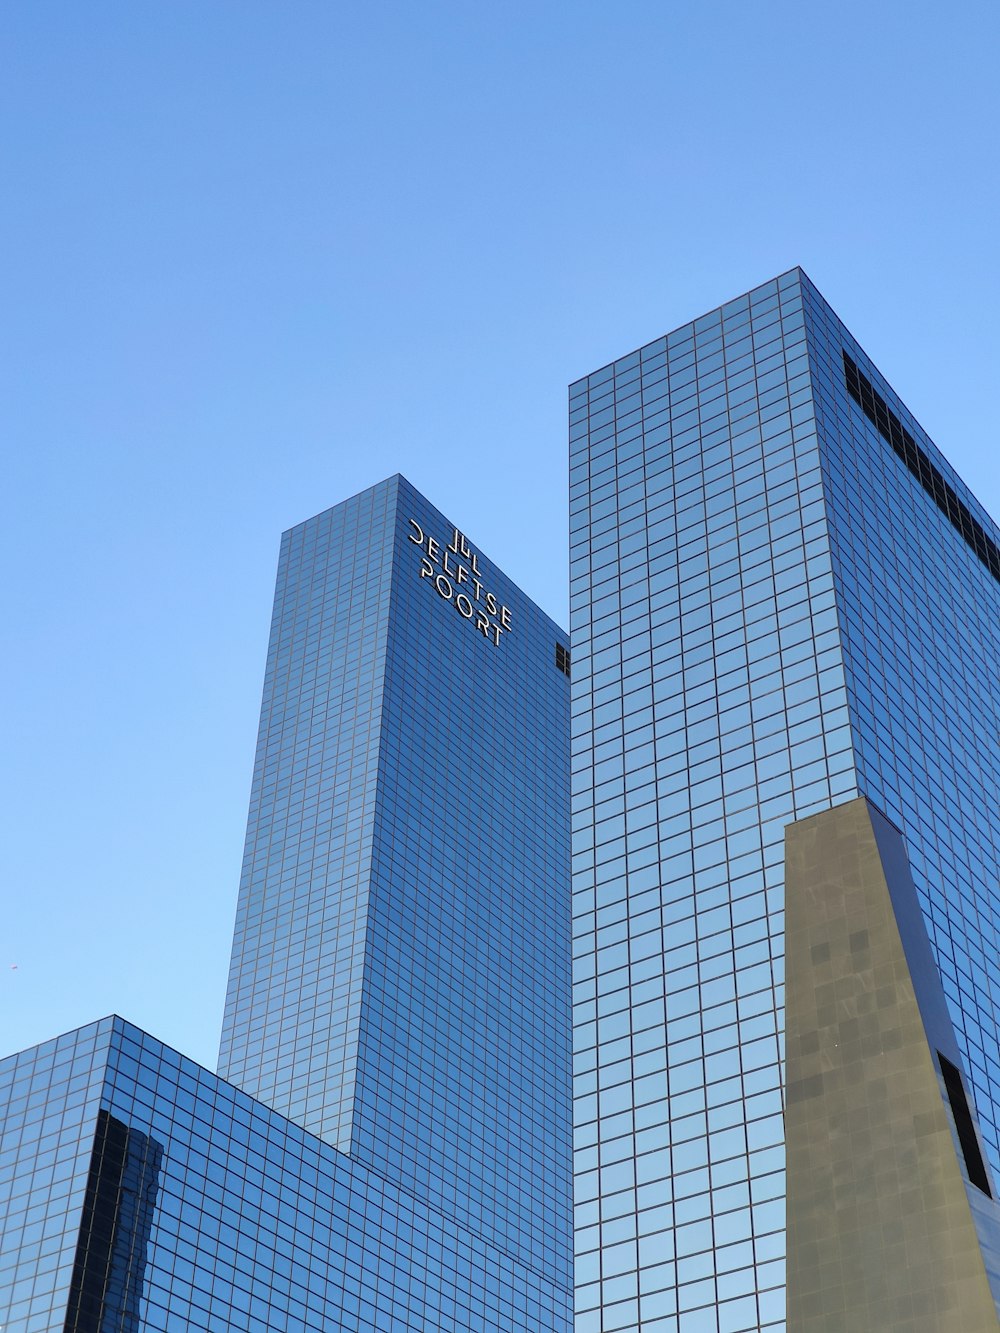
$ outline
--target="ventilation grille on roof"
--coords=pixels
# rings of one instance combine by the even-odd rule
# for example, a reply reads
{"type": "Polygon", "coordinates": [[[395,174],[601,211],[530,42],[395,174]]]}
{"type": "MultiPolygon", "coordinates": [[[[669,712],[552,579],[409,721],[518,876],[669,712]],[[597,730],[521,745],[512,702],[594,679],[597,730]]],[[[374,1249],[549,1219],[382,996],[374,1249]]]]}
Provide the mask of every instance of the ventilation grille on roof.
{"type": "Polygon", "coordinates": [[[845,351],[843,355],[846,386],[851,396],[931,497],[996,579],[1000,582],[1000,550],[921,448],[845,351]]]}

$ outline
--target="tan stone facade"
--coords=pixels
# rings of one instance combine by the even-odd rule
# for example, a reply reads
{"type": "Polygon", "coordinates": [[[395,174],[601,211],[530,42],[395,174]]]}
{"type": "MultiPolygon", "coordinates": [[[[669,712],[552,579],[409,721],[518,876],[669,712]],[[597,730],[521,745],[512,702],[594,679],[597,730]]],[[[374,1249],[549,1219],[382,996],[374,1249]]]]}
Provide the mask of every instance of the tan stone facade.
{"type": "MultiPolygon", "coordinates": [[[[912,920],[900,932],[886,868],[887,838],[900,837],[862,798],[790,825],[786,833],[786,1110],[788,1245],[788,1333],[994,1333],[1000,1327],[938,1064],[930,1044],[902,937],[915,934],[912,920]]],[[[893,858],[890,875],[907,874],[904,856],[893,858]]],[[[982,1204],[992,1212],[997,1206],[982,1194],[982,1204]]]]}

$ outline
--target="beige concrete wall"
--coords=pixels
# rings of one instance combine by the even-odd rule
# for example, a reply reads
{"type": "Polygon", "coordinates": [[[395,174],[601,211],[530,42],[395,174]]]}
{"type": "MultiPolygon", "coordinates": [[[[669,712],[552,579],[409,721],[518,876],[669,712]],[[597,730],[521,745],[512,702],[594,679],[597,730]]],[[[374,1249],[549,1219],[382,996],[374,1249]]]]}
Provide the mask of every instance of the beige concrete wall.
{"type": "Polygon", "coordinates": [[[1000,1327],[940,1086],[936,1059],[930,1048],[903,947],[869,806],[862,798],[790,825],[786,833],[786,1120],[788,1235],[788,1333],[994,1333],[1000,1327]]]}

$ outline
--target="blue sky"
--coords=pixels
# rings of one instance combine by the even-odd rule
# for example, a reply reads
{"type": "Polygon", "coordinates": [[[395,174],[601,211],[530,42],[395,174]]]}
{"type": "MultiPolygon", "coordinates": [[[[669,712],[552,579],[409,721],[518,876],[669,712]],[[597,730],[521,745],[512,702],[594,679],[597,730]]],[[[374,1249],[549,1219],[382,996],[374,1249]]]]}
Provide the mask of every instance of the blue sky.
{"type": "Polygon", "coordinates": [[[0,1054],[115,1010],[211,1066],[217,1049],[279,532],[396,470],[404,473],[557,618],[566,619],[565,394],[567,382],[800,262],[989,509],[1000,512],[994,399],[999,348],[997,5],[984,3],[647,3],[394,3],[11,0],[0,8],[0,148],[2,152],[0,424],[4,438],[5,746],[0,847],[0,1054]]]}

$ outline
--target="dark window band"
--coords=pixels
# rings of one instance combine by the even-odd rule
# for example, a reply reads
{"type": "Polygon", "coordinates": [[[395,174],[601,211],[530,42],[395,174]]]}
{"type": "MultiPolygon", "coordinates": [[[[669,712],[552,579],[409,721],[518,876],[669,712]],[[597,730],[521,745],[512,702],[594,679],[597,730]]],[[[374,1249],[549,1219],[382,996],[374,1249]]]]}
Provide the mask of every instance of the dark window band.
{"type": "Polygon", "coordinates": [[[973,1184],[991,1198],[988,1173],[983,1159],[960,1071],[939,1052],[938,1057],[944,1080],[969,1178],[973,1184]]]}
{"type": "Polygon", "coordinates": [[[555,661],[557,668],[569,677],[571,673],[571,663],[570,652],[564,645],[557,643],[555,647],[555,661]]]}
{"type": "Polygon", "coordinates": [[[941,510],[996,579],[1000,582],[1000,550],[915,440],[845,351],[843,355],[845,379],[848,392],[941,510]]]}
{"type": "Polygon", "coordinates": [[[141,1321],[139,1311],[158,1186],[163,1146],[101,1109],[98,1113],[96,1134],[89,1168],[77,1247],[68,1299],[64,1333],[138,1333],[141,1321]]]}

